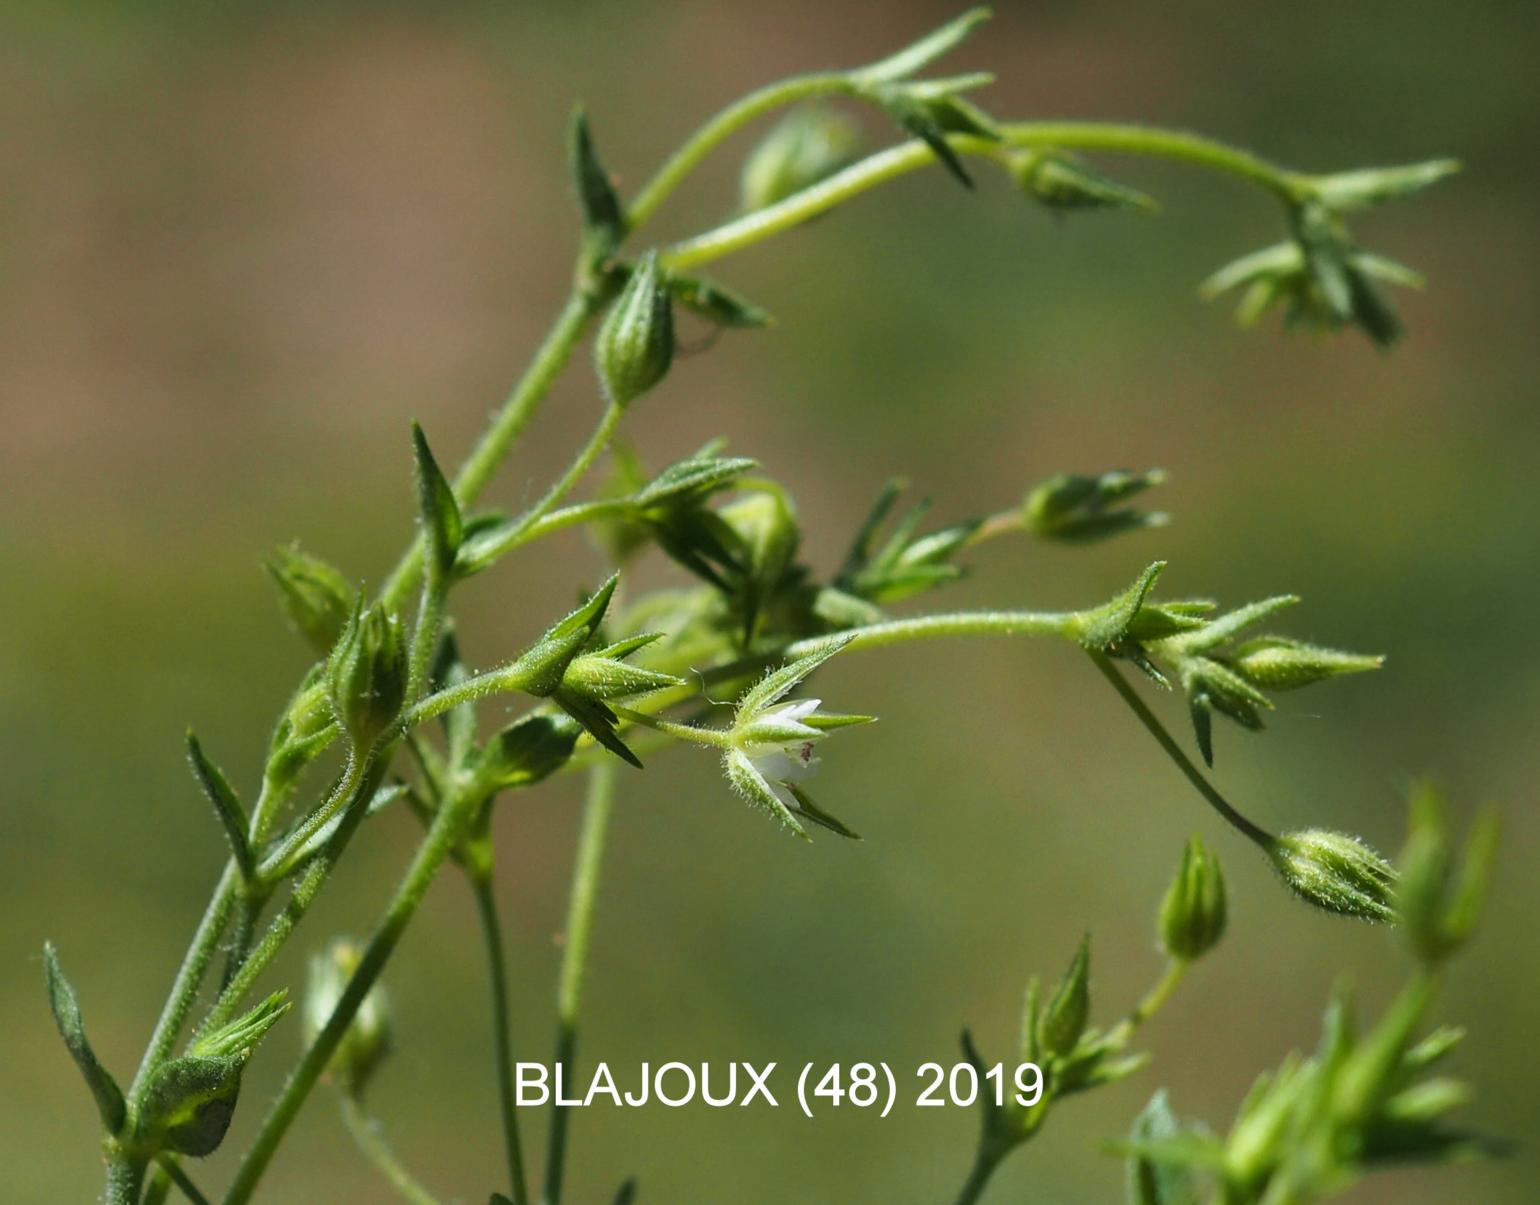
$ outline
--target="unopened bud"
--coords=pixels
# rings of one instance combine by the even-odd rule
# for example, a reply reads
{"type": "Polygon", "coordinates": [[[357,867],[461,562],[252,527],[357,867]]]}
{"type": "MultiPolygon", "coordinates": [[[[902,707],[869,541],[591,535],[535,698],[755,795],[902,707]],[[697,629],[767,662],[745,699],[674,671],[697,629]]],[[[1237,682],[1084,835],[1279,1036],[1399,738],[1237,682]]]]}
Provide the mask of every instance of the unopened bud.
{"type": "Polygon", "coordinates": [[[1085,937],[1080,945],[1070,967],[1042,1015],[1039,1036],[1042,1047],[1049,1055],[1065,1056],[1072,1052],[1084,1031],[1089,1015],[1089,937],[1085,937]]]}
{"type": "Polygon", "coordinates": [[[328,663],[328,690],[335,714],[356,747],[367,747],[398,718],[405,698],[407,670],[405,644],[399,620],[379,603],[362,613],[355,612],[334,649],[328,663]]]}
{"type": "Polygon", "coordinates": [[[855,160],[861,149],[860,127],[848,116],[827,106],[810,105],[796,108],[777,124],[745,161],[740,182],[741,208],[745,213],[764,208],[824,180],[855,160]]]}
{"type": "MultiPolygon", "coordinates": [[[[388,1051],[390,1042],[389,1008],[385,990],[377,984],[366,994],[327,1065],[327,1072],[348,1095],[358,1096],[388,1051]]],[[[358,967],[362,952],[352,941],[338,938],[311,958],[303,1014],[304,1042],[311,1044],[325,1027],[358,967]]]]}
{"type": "Polygon", "coordinates": [[[1327,911],[1375,922],[1390,922],[1395,916],[1396,870],[1368,845],[1355,837],[1327,830],[1313,829],[1285,835],[1275,841],[1268,854],[1287,885],[1301,898],[1327,911]]]}
{"type": "Polygon", "coordinates": [[[1268,690],[1288,690],[1304,686],[1326,678],[1380,668],[1384,660],[1382,656],[1357,654],[1320,647],[1282,637],[1262,637],[1239,646],[1227,659],[1236,671],[1252,685],[1268,690]]]}
{"type": "Polygon", "coordinates": [[[295,628],[318,653],[324,655],[333,647],[346,624],[354,605],[354,592],[340,572],[323,560],[302,552],[296,544],[279,549],[268,558],[264,566],[280,592],[280,601],[286,615],[295,628]]]}
{"type": "Polygon", "coordinates": [[[614,405],[625,406],[658,384],[669,371],[675,347],[671,295],[654,253],[650,253],[633,270],[627,284],[607,314],[595,341],[595,364],[606,395],[614,405]]]}
{"type": "Polygon", "coordinates": [[[1208,852],[1197,837],[1192,837],[1185,847],[1181,865],[1162,902],[1159,917],[1160,943],[1168,956],[1182,962],[1193,961],[1205,954],[1220,940],[1226,925],[1226,891],[1223,875],[1217,858],[1208,852]]]}

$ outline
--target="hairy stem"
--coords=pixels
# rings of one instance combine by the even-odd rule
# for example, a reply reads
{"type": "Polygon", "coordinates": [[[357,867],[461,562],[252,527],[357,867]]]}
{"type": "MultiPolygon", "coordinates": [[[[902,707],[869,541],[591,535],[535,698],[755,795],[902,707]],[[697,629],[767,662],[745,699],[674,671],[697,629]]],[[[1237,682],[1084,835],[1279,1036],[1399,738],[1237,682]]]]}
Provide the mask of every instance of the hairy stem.
{"type": "Polygon", "coordinates": [[[157,1180],[162,1175],[177,1187],[184,1197],[194,1205],[210,1205],[209,1199],[196,1185],[181,1164],[180,1160],[173,1154],[163,1153],[157,1157],[157,1180]]]}
{"type": "Polygon", "coordinates": [[[291,1073],[226,1194],[225,1205],[238,1205],[249,1200],[269,1162],[346,1032],[362,1002],[378,978],[438,872],[474,811],[472,798],[457,795],[437,813],[387,909],[363,953],[356,970],[328,1020],[291,1073]]]}
{"type": "Polygon", "coordinates": [[[1088,656],[1161,747],[1208,803],[1230,824],[1265,851],[1270,851],[1276,843],[1275,838],[1235,809],[1203,775],[1106,654],[1093,651],[1088,656]]]}
{"type": "Polygon", "coordinates": [[[414,1205],[438,1205],[437,1199],[416,1180],[396,1156],[380,1131],[378,1123],[366,1115],[359,1101],[351,1095],[341,1094],[340,1109],[345,1125],[358,1148],[402,1198],[414,1205]]]}
{"type": "Polygon", "coordinates": [[[511,1022],[503,941],[494,888],[492,863],[489,855],[483,862],[470,861],[467,874],[476,902],[486,951],[491,991],[494,1046],[494,1066],[502,1123],[504,1144],[513,1201],[517,1205],[528,1205],[528,1191],[513,1090],[513,1059],[510,1034],[511,1022]]]}
{"type": "MultiPolygon", "coordinates": [[[[613,798],[615,765],[608,761],[597,764],[590,773],[572,877],[557,1000],[557,1030],[554,1061],[557,1073],[570,1082],[576,1052],[577,1030],[588,945],[592,931],[596,901],[613,798]]],[[[562,1191],[566,1144],[567,1110],[553,1104],[543,1197],[544,1205],[559,1205],[562,1191]]]]}

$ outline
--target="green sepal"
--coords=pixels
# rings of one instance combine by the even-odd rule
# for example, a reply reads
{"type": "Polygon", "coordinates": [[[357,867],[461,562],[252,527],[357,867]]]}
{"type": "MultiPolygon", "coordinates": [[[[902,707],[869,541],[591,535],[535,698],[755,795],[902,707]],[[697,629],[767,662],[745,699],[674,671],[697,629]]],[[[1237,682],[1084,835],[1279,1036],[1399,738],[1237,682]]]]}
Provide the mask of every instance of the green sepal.
{"type": "Polygon", "coordinates": [[[60,1035],[81,1073],[94,1099],[105,1130],[110,1134],[118,1134],[123,1127],[126,1115],[125,1099],[115,1080],[97,1058],[85,1032],[77,996],[59,964],[56,947],[50,942],[45,943],[43,953],[46,985],[51,1010],[60,1035]]]}
{"type": "Polygon", "coordinates": [[[843,649],[853,637],[830,637],[808,654],[768,674],[746,692],[738,702],[735,726],[747,723],[776,703],[824,663],[843,649]]]}
{"type": "Polygon", "coordinates": [[[728,488],[739,478],[758,467],[758,461],[745,457],[696,456],[666,467],[629,499],[635,507],[643,511],[673,506],[686,502],[698,502],[718,491],[728,488]]]}
{"type": "Polygon", "coordinates": [[[242,878],[249,881],[255,873],[255,860],[247,838],[247,818],[236,793],[222,772],[207,757],[194,733],[190,730],[185,734],[189,758],[195,776],[213,807],[223,829],[232,854],[242,878]]]}
{"type": "Polygon", "coordinates": [[[762,308],[716,282],[703,277],[671,274],[667,284],[675,301],[687,309],[717,326],[728,329],[762,329],[776,325],[774,317],[762,308]]]}
{"type": "Polygon", "coordinates": [[[1199,1187],[1189,1168],[1181,1165],[1158,1162],[1139,1152],[1151,1144],[1175,1138],[1181,1133],[1181,1127],[1170,1107],[1166,1091],[1162,1089],[1155,1093],[1133,1124],[1129,1137],[1130,1152],[1126,1172],[1126,1199],[1129,1205],[1200,1205],[1199,1187]]]}
{"type": "Polygon", "coordinates": [[[479,788],[490,791],[527,787],[541,781],[562,767],[571,758],[577,738],[582,730],[576,722],[566,717],[536,715],[524,718],[505,728],[490,739],[475,759],[473,772],[479,788]]]}
{"type": "Polygon", "coordinates": [[[1315,178],[1311,183],[1313,193],[1330,208],[1337,211],[1365,208],[1418,193],[1461,170],[1460,161],[1446,158],[1412,164],[1351,170],[1315,178]]]}
{"type": "Polygon", "coordinates": [[[413,422],[412,431],[419,504],[430,571],[441,577],[447,577],[454,569],[456,557],[464,537],[465,525],[452,487],[436,461],[420,426],[413,422]]]}
{"type": "Polygon", "coordinates": [[[643,768],[640,760],[617,734],[618,717],[601,701],[581,696],[565,689],[558,689],[552,697],[554,701],[591,736],[602,746],[637,769],[643,768]]]}
{"type": "Polygon", "coordinates": [[[325,656],[335,644],[342,632],[354,607],[355,591],[339,571],[325,561],[302,551],[296,543],[278,549],[264,561],[264,568],[279,590],[281,606],[290,622],[317,654],[325,656]]]}
{"type": "Polygon", "coordinates": [[[585,603],[554,625],[512,664],[509,673],[521,680],[521,690],[538,697],[549,697],[557,691],[569,664],[593,639],[616,589],[619,573],[611,576],[585,603]]]}
{"type": "Polygon", "coordinates": [[[1063,152],[1047,151],[1029,151],[1013,156],[1010,161],[1010,170],[1018,185],[1026,195],[1048,208],[1060,212],[1115,209],[1152,214],[1158,209],[1157,203],[1147,194],[1119,183],[1094,170],[1077,157],[1063,152]]]}
{"type": "Polygon", "coordinates": [[[580,107],[574,111],[569,128],[569,159],[581,211],[583,230],[593,255],[601,259],[610,254],[625,236],[627,224],[622,203],[597,153],[585,111],[580,107]]]}
{"type": "Polygon", "coordinates": [[[901,50],[879,61],[851,73],[852,79],[862,82],[876,82],[900,80],[917,72],[961,43],[980,24],[990,18],[990,10],[985,7],[976,7],[950,21],[901,50]]]}
{"type": "Polygon", "coordinates": [[[674,675],[630,664],[621,659],[625,653],[616,654],[607,649],[577,656],[569,664],[563,676],[563,689],[579,696],[599,700],[617,699],[685,685],[685,680],[674,675]]]}
{"type": "Polygon", "coordinates": [[[765,778],[746,755],[738,750],[728,750],[723,759],[724,769],[730,786],[746,800],[766,811],[796,836],[810,841],[806,830],[776,793],[765,778]]]}
{"type": "Polygon", "coordinates": [[[1025,497],[1022,510],[1024,527],[1041,538],[1077,543],[1091,543],[1132,530],[1163,526],[1170,520],[1164,512],[1146,512],[1119,504],[1149,488],[1165,482],[1165,470],[1154,468],[1141,472],[1114,470],[1095,475],[1062,473],[1036,484],[1025,497]]]}
{"type": "Polygon", "coordinates": [[[1166,561],[1156,561],[1151,563],[1129,587],[1101,606],[1078,614],[1074,617],[1073,626],[1076,637],[1080,644],[1087,649],[1105,652],[1115,649],[1128,635],[1130,628],[1159,576],[1166,566],[1166,561]]]}
{"type": "Polygon", "coordinates": [[[847,839],[860,840],[859,834],[849,828],[842,822],[818,806],[804,790],[793,784],[787,783],[786,788],[799,805],[799,815],[804,816],[819,826],[847,839]]]}
{"type": "Polygon", "coordinates": [[[1043,1049],[1050,1055],[1063,1057],[1074,1051],[1084,1031],[1089,1015],[1090,1000],[1089,991],[1090,945],[1088,935],[1083,937],[1069,968],[1043,1013],[1039,1026],[1039,1035],[1043,1049]]]}

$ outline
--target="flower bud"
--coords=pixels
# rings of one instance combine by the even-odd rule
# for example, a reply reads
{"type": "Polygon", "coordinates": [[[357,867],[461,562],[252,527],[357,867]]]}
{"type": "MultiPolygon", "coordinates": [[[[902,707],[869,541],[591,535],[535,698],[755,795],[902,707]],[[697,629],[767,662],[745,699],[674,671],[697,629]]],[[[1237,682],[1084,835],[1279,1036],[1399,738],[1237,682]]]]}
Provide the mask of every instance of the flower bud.
{"type": "MultiPolygon", "coordinates": [[[[388,1052],[390,1044],[390,1028],[388,1002],[384,989],[376,983],[365,996],[327,1065],[327,1074],[334,1077],[341,1089],[350,1096],[358,1095],[388,1052]]],[[[328,1022],[358,966],[362,952],[353,942],[339,937],[311,958],[303,1014],[304,1042],[312,1044],[328,1022]]]]}
{"type": "Polygon", "coordinates": [[[335,715],[357,748],[366,748],[399,716],[405,697],[407,672],[405,643],[398,619],[378,603],[365,612],[356,612],[339,639],[327,664],[328,690],[335,715]]]}
{"type": "Polygon", "coordinates": [[[1458,950],[1472,933],[1485,901],[1498,834],[1496,816],[1489,812],[1478,815],[1467,839],[1463,855],[1457,862],[1446,803],[1441,793],[1430,784],[1423,784],[1412,797],[1410,834],[1400,856],[1397,895],[1399,919],[1416,955],[1426,963],[1436,964],[1458,950]]]}
{"type": "Polygon", "coordinates": [[[1066,1056],[1073,1051],[1085,1029],[1089,1014],[1089,936],[1082,940],[1070,967],[1043,1013],[1039,1031],[1039,1039],[1044,1050],[1051,1055],[1066,1056]]]}
{"type": "Polygon", "coordinates": [[[671,294],[653,253],[649,253],[633,270],[627,284],[605,318],[595,341],[595,363],[605,394],[614,405],[625,406],[658,384],[669,370],[675,348],[671,294]]]}
{"type": "Polygon", "coordinates": [[[1252,685],[1268,690],[1288,690],[1304,686],[1326,678],[1380,668],[1384,661],[1382,656],[1357,654],[1320,647],[1281,637],[1263,637],[1242,644],[1227,658],[1235,670],[1252,685]]]}
{"type": "Polygon", "coordinates": [[[1110,471],[1094,476],[1075,474],[1059,474],[1040,483],[1029,492],[1023,503],[1023,519],[1028,530],[1041,537],[1065,541],[1090,542],[1129,530],[1163,525],[1169,518],[1162,512],[1143,512],[1116,504],[1146,489],[1164,482],[1166,473],[1158,468],[1142,472],[1110,471]]]}
{"type": "Polygon", "coordinates": [[[1391,921],[1395,916],[1396,872],[1390,864],[1364,842],[1351,836],[1327,830],[1313,829],[1285,835],[1275,841],[1268,854],[1287,885],[1301,898],[1327,911],[1375,922],[1391,921]]]}
{"type": "Polygon", "coordinates": [[[354,605],[354,592],[340,573],[327,562],[302,552],[296,544],[274,551],[263,565],[280,591],[280,602],[286,615],[294,627],[320,655],[324,655],[332,649],[346,624],[354,605]]]}
{"type": "Polygon", "coordinates": [[[1157,207],[1153,199],[1141,192],[1118,183],[1096,172],[1077,159],[1062,153],[1046,151],[1028,151],[1011,158],[1011,173],[1025,194],[1050,209],[1063,212],[1079,210],[1114,209],[1153,212],[1157,207]]]}
{"type": "Polygon", "coordinates": [[[477,758],[475,772],[477,783],[488,790],[500,790],[531,785],[544,779],[569,760],[581,728],[567,717],[531,716],[517,722],[501,731],[488,742],[477,758]]]}
{"type": "Polygon", "coordinates": [[[853,162],[860,154],[861,143],[860,128],[850,117],[825,105],[808,105],[792,109],[759,144],[744,163],[740,183],[741,211],[750,212],[773,204],[819,182],[853,162]]]}
{"type": "Polygon", "coordinates": [[[1186,845],[1180,867],[1161,904],[1159,922],[1161,947],[1170,958],[1184,962],[1196,960],[1216,945],[1224,932],[1226,921],[1226,891],[1223,875],[1217,858],[1208,852],[1197,837],[1192,837],[1186,845]]]}

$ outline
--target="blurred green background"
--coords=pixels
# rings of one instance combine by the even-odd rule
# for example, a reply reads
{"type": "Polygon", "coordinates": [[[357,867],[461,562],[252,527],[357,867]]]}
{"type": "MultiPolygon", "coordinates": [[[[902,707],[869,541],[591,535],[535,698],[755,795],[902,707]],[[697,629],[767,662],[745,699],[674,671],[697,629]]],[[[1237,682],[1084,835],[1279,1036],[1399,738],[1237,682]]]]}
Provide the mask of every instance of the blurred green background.
{"type": "MultiPolygon", "coordinates": [[[[0,805],[0,1199],[84,1201],[100,1190],[93,1113],[42,1003],[40,946],[57,940],[101,1054],[127,1075],[216,874],[222,844],[181,759],[186,723],[243,784],[256,773],[270,718],[305,663],[257,567],[264,550],[293,537],[374,581],[412,527],[407,421],[419,416],[445,458],[458,456],[515,375],[564,291],[574,227],[561,145],[571,103],[586,100],[607,160],[631,187],[699,120],[747,87],[792,71],[873,58],[956,11],[942,4],[55,5],[11,1],[0,24],[0,480],[0,733],[7,783],[0,805]]],[[[1169,558],[1165,589],[1237,602],[1291,589],[1306,596],[1288,631],[1390,656],[1386,672],[1288,697],[1266,735],[1220,732],[1218,782],[1270,828],[1328,822],[1397,848],[1408,781],[1435,774],[1463,810],[1494,800],[1508,813],[1497,900],[1479,942],[1454,968],[1441,1015],[1471,1027],[1455,1068],[1480,1088],[1471,1121],[1530,1143],[1540,1129],[1536,856],[1537,440],[1533,65],[1540,31],[1524,4],[1009,4],[951,64],[1000,72],[986,103],[999,115],[1133,118],[1204,130],[1312,170],[1458,154],[1465,175],[1357,223],[1364,241],[1427,272],[1429,291],[1399,299],[1411,333],[1400,350],[1236,330],[1193,287],[1214,266],[1278,237],[1279,217],[1264,199],[1187,169],[1129,163],[1122,174],[1165,200],[1162,216],[1050,221],[988,174],[973,197],[930,171],[716,269],[782,321],[685,359],[630,423],[638,447],[659,464],[722,434],[794,489],[815,563],[829,568],[883,479],[902,471],[946,518],[1000,507],[1050,471],[1163,464],[1172,527],[1078,552],[1000,541],[942,604],[1082,605],[1101,599],[1156,555],[1169,558]]],[[[1309,913],[1215,820],[1081,658],[1056,644],[1019,641],[852,656],[819,682],[832,706],[883,716],[827,755],[819,794],[868,839],[803,846],[730,797],[708,757],[676,751],[624,779],[593,954],[583,1061],[952,1060],[961,1024],[1006,1058],[1026,975],[1059,972],[1084,928],[1095,933],[1095,1015],[1120,1014],[1158,973],[1150,915],[1188,832],[1201,832],[1224,856],[1232,887],[1231,934],[1145,1035],[1154,1065],[1132,1080],[1070,1103],[1000,1177],[989,1200],[1118,1200],[1121,1169],[1099,1149],[1164,1084],[1180,1112],[1224,1124],[1254,1073],[1314,1038],[1320,1008],[1341,973],[1377,1008],[1408,970],[1391,934],[1309,913]]],[[[975,1140],[972,1110],[802,1116],[780,1111],[594,1110],[573,1120],[572,1201],[605,1200],[625,1174],[640,1175],[644,1201],[938,1201],[956,1191],[975,1140]]],[[[484,982],[468,891],[446,873],[391,967],[400,1047],[372,1095],[399,1152],[445,1198],[481,1201],[500,1180],[484,982]]],[[[545,1058],[578,793],[567,779],[504,808],[498,826],[521,1055],[545,1058]]],[[[577,537],[468,585],[462,626],[471,659],[487,664],[532,636],[600,566],[577,537]]],[[[370,828],[270,982],[297,985],[303,951],[334,931],[367,931],[417,836],[402,814],[370,828]]],[[[269,1201],[384,1199],[318,1094],[266,1182],[269,1201]]],[[[493,490],[510,507],[540,489],[597,412],[581,358],[493,490]]],[[[1533,1202],[1537,1173],[1532,1145],[1507,1163],[1374,1181],[1354,1201],[1533,1202]]],[[[252,1067],[230,1141],[197,1175],[222,1185],[299,1042],[287,1021],[252,1067]]],[[[659,233],[688,234],[730,207],[737,154],[728,152],[682,194],[659,233]]]]}

